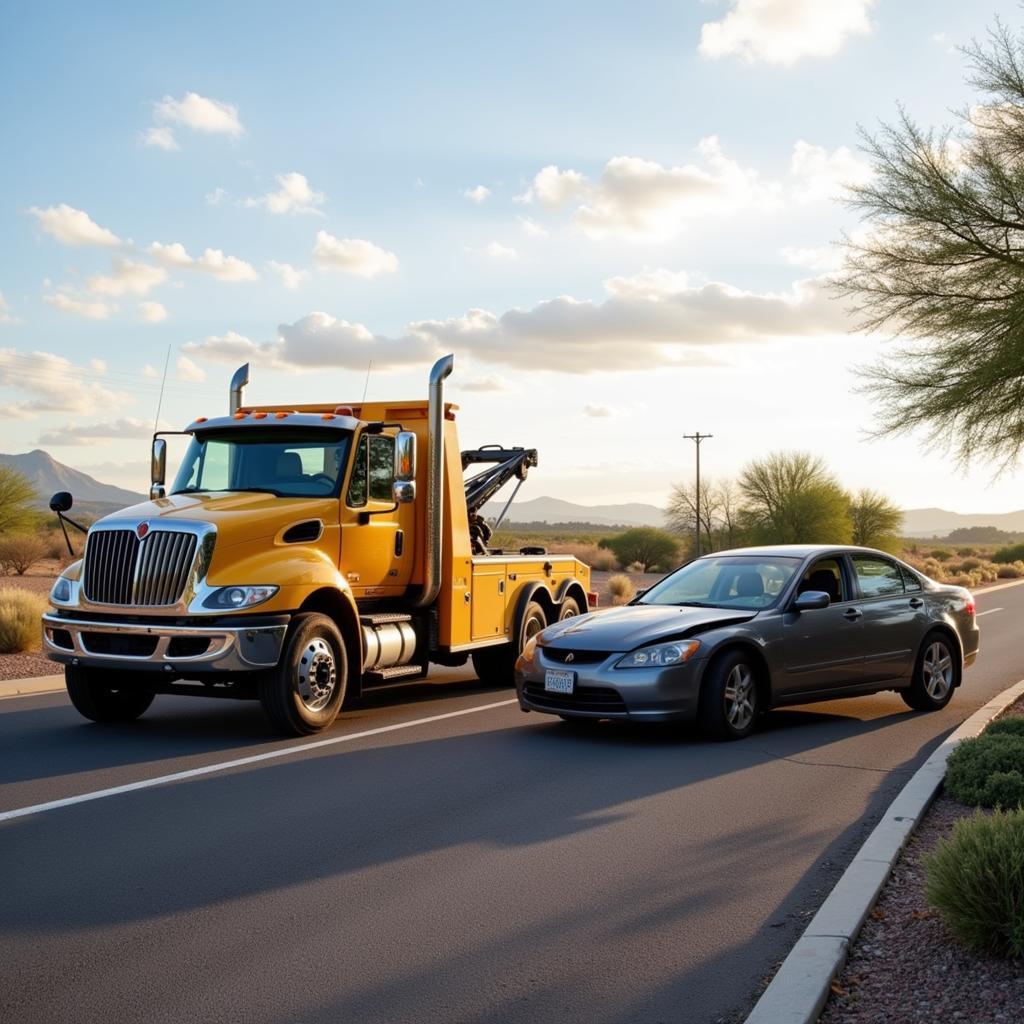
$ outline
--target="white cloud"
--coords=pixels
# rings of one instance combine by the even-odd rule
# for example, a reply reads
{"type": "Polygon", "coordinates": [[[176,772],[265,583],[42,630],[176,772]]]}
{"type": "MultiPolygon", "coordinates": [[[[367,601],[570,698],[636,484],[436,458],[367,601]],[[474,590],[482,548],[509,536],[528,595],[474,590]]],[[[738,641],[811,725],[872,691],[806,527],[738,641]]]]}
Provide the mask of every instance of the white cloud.
{"type": "Polygon", "coordinates": [[[150,364],[146,364],[143,369],[142,376],[147,379],[155,380],[160,378],[159,372],[150,364]]]}
{"type": "Polygon", "coordinates": [[[239,137],[244,131],[235,106],[224,102],[204,97],[194,92],[188,92],[180,100],[167,96],[154,106],[155,119],[162,122],[170,122],[183,125],[197,131],[208,133],[225,134],[232,137],[239,137]]]}
{"type": "Polygon", "coordinates": [[[44,301],[62,311],[82,318],[99,320],[108,318],[114,307],[100,300],[79,299],[61,292],[44,296],[44,301]]]}
{"type": "Polygon", "coordinates": [[[790,172],[797,182],[792,194],[797,202],[804,203],[836,198],[843,192],[844,186],[862,184],[869,180],[872,174],[870,164],[858,158],[847,146],[840,146],[830,153],[823,147],[798,140],[794,147],[790,164],[790,172]]]}
{"type": "Polygon", "coordinates": [[[108,368],[106,363],[104,360],[97,358],[93,358],[89,360],[89,368],[94,372],[98,374],[105,374],[108,368]]]}
{"type": "Polygon", "coordinates": [[[131,396],[111,390],[102,380],[102,374],[95,366],[74,364],[67,358],[43,351],[22,353],[14,349],[0,349],[0,384],[16,390],[21,397],[20,401],[0,407],[0,417],[15,418],[30,417],[40,413],[65,412],[80,415],[93,414],[96,409],[114,411],[131,401],[131,396]]]}
{"type": "Polygon", "coordinates": [[[204,197],[207,204],[215,206],[219,205],[229,197],[229,192],[225,189],[218,186],[204,197]]]}
{"type": "Polygon", "coordinates": [[[322,267],[339,269],[366,278],[371,278],[383,273],[392,273],[398,269],[398,260],[394,253],[379,247],[367,240],[346,238],[339,239],[323,230],[317,232],[313,254],[314,258],[322,267]]]}
{"type": "Polygon", "coordinates": [[[15,322],[15,318],[11,312],[10,307],[2,292],[0,292],[0,324],[5,323],[11,323],[15,322]]]}
{"type": "Polygon", "coordinates": [[[238,282],[257,280],[259,276],[254,267],[247,262],[232,256],[226,256],[221,250],[207,248],[199,258],[192,258],[182,244],[177,242],[166,244],[153,242],[146,251],[159,263],[168,267],[186,269],[211,275],[225,281],[238,282]]]}
{"type": "Polygon", "coordinates": [[[93,293],[115,297],[126,294],[145,295],[154,287],[167,279],[167,271],[161,268],[120,258],[116,258],[113,262],[111,273],[107,275],[96,275],[88,279],[87,286],[93,293]]]}
{"type": "Polygon", "coordinates": [[[850,36],[868,35],[873,29],[869,14],[876,0],[733,0],[732,8],[721,20],[703,23],[699,49],[702,56],[710,58],[737,56],[749,63],[761,62],[782,65],[790,65],[806,57],[828,57],[836,54],[850,36]]]}
{"type": "Polygon", "coordinates": [[[778,184],[762,182],[754,169],[745,168],[726,156],[717,137],[704,137],[696,147],[704,165],[667,166],[637,157],[617,156],[608,161],[598,182],[592,182],[579,172],[548,166],[538,172],[529,190],[519,199],[555,208],[570,203],[577,204],[571,222],[589,238],[666,239],[678,234],[691,220],[722,214],[734,213],[752,206],[767,210],[779,204],[782,189],[778,184]]]}
{"type": "MultiPolygon", "coordinates": [[[[89,446],[97,442],[105,443],[111,440],[128,439],[147,439],[151,437],[154,427],[152,420],[144,420],[129,417],[105,422],[86,424],[70,424],[41,433],[38,444],[52,446],[89,446]]],[[[160,429],[168,429],[167,424],[160,424],[160,429]]]]}
{"type": "Polygon", "coordinates": [[[549,237],[549,232],[544,227],[533,220],[531,218],[520,216],[518,220],[524,233],[530,237],[539,238],[544,238],[549,237]]]}
{"type": "Polygon", "coordinates": [[[947,32],[939,32],[931,35],[931,41],[942,48],[946,54],[955,54],[957,50],[956,46],[952,41],[947,32]]]}
{"type": "Polygon", "coordinates": [[[779,251],[788,264],[801,267],[820,272],[835,271],[842,263],[842,254],[840,249],[836,246],[802,247],[785,246],[779,251]]]}
{"type": "Polygon", "coordinates": [[[491,190],[482,184],[480,184],[474,187],[464,190],[463,196],[478,205],[483,203],[491,196],[491,190]]]}
{"type": "Polygon", "coordinates": [[[204,381],[206,376],[205,371],[192,360],[186,356],[182,356],[178,358],[176,365],[178,380],[189,382],[198,383],[204,381]]]}
{"type": "Polygon", "coordinates": [[[280,187],[278,191],[269,193],[259,198],[252,198],[245,200],[245,205],[250,206],[264,205],[273,214],[300,213],[321,213],[317,208],[325,202],[325,194],[312,189],[306,177],[299,172],[290,172],[285,174],[277,175],[276,179],[280,187]]]}
{"type": "Polygon", "coordinates": [[[513,260],[517,259],[518,255],[517,251],[513,248],[505,246],[496,241],[492,241],[481,249],[466,246],[467,253],[483,255],[489,258],[499,260],[513,260]]]}
{"type": "Polygon", "coordinates": [[[274,368],[309,369],[328,367],[364,368],[369,358],[377,369],[425,364],[445,351],[456,351],[479,362],[573,373],[647,369],[655,372],[712,362],[711,351],[726,346],[758,344],[779,340],[844,334],[851,326],[841,303],[827,293],[828,278],[801,279],[784,292],[753,293],[719,282],[693,284],[684,273],[660,269],[605,281],[606,298],[599,302],[559,296],[527,309],[512,308],[499,315],[479,308],[448,319],[411,322],[398,338],[376,335],[367,326],[315,312],[291,325],[280,325],[275,341],[258,343],[235,333],[184,346],[191,356],[229,363],[248,359],[274,368]]]}
{"type": "Polygon", "coordinates": [[[589,403],[584,406],[583,412],[587,416],[593,418],[610,418],[614,416],[614,410],[610,407],[606,405],[595,403],[589,403]]]}
{"type": "Polygon", "coordinates": [[[100,226],[93,221],[86,212],[62,203],[45,209],[32,206],[29,210],[36,218],[42,230],[64,244],[72,246],[89,246],[117,247],[123,244],[121,239],[108,229],[100,226]]]}
{"type": "Polygon", "coordinates": [[[153,126],[143,133],[143,140],[146,145],[158,147],[166,151],[173,151],[181,149],[170,127],[164,126],[153,126]]]}
{"type": "Polygon", "coordinates": [[[161,322],[167,318],[168,314],[167,310],[161,303],[153,301],[146,301],[139,303],[139,311],[141,319],[147,323],[157,323],[161,322]]]}
{"type": "Polygon", "coordinates": [[[490,374],[484,376],[458,382],[457,386],[463,390],[471,392],[498,392],[508,390],[508,382],[497,374],[490,374]]]}
{"type": "Polygon", "coordinates": [[[267,262],[267,267],[279,276],[287,289],[293,290],[297,289],[308,276],[308,271],[298,269],[288,263],[271,260],[267,262]]]}

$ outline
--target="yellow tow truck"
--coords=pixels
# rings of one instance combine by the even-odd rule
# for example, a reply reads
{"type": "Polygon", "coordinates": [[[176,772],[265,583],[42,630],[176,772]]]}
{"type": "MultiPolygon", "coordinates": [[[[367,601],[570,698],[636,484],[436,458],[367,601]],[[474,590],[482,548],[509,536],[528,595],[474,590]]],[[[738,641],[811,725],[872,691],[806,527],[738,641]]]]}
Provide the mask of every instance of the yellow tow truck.
{"type": "MultiPolygon", "coordinates": [[[[166,486],[167,437],[154,435],[150,500],[99,520],[88,529],[83,558],[68,567],[54,584],[43,623],[44,650],[64,667],[69,699],[83,716],[100,722],[136,720],[158,693],[258,699],[275,729],[296,736],[321,731],[367,687],[425,677],[431,664],[457,666],[471,658],[480,679],[512,684],[514,663],[527,640],[551,622],[583,613],[594,602],[588,567],[573,557],[527,548],[515,553],[488,551],[489,529],[481,514],[484,503],[513,478],[521,483],[537,460],[536,450],[493,446],[460,452],[455,421],[457,406],[444,403],[443,385],[454,365],[447,355],[431,369],[428,400],[317,405],[246,406],[242,401],[250,367],[240,367],[232,380],[228,416],[195,419],[185,430],[190,442],[173,484],[166,486]]],[[[72,496],[62,491],[50,503],[62,522],[83,528],[67,516],[72,496]]]]}

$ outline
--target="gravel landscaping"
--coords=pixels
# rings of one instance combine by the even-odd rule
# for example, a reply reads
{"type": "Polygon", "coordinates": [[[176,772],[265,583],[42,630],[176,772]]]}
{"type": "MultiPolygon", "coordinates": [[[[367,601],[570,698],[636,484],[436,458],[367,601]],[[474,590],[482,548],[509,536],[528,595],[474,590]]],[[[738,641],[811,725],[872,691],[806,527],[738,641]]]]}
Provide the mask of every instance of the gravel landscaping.
{"type": "MultiPolygon", "coordinates": [[[[935,801],[901,855],[857,941],[821,1017],[820,1024],[930,1024],[937,1021],[963,1021],[972,1024],[1016,1024],[1024,1019],[1024,962],[974,955],[957,942],[925,901],[922,856],[932,850],[940,838],[948,836],[956,819],[974,814],[974,810],[942,794],[935,801]]],[[[1024,716],[1024,697],[1016,702],[1005,714],[1024,716]]]]}

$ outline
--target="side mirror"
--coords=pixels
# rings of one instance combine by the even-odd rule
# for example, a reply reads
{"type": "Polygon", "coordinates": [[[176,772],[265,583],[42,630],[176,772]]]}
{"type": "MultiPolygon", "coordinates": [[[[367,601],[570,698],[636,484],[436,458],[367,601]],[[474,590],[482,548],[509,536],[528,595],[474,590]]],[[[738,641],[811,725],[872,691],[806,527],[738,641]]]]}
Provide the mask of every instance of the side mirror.
{"type": "Polygon", "coordinates": [[[394,478],[396,482],[407,483],[416,481],[416,434],[409,431],[400,431],[395,438],[394,457],[395,455],[394,478]]]}
{"type": "Polygon", "coordinates": [[[397,505],[413,503],[415,501],[416,485],[414,481],[405,481],[397,480],[393,483],[392,490],[393,502],[397,505]]]}
{"type": "Polygon", "coordinates": [[[794,600],[791,606],[792,611],[799,612],[824,609],[830,606],[831,600],[828,593],[821,591],[807,591],[798,595],[794,600]]]}
{"type": "Polygon", "coordinates": [[[50,500],[49,507],[52,511],[60,513],[67,512],[72,508],[73,500],[71,493],[64,491],[55,493],[50,500]]]}
{"type": "Polygon", "coordinates": [[[153,441],[151,457],[151,482],[150,499],[164,498],[165,494],[164,486],[166,477],[167,443],[163,438],[155,438],[153,441]]]}

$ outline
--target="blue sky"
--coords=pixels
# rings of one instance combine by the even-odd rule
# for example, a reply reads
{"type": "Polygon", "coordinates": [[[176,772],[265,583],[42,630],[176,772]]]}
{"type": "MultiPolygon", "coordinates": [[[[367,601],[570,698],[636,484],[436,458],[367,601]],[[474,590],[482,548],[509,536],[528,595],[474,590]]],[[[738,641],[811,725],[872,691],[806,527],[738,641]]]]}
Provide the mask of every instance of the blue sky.
{"type": "Polygon", "coordinates": [[[371,397],[418,395],[432,356],[453,348],[463,443],[527,444],[541,449],[541,466],[529,490],[582,501],[663,500],[671,483],[691,474],[693,448],[678,437],[699,428],[716,436],[703,450],[708,473],[724,477],[768,449],[807,448],[823,454],[848,486],[880,486],[905,506],[942,505],[969,512],[1021,507],[1020,474],[992,482],[987,468],[956,476],[941,454],[923,455],[915,439],[867,442],[874,415],[869,396],[854,394],[852,368],[885,343],[848,334],[842,311],[821,287],[839,231],[854,224],[835,198],[842,182],[866,173],[855,130],[893,116],[899,101],[921,122],[938,124],[971,98],[956,45],[982,33],[995,15],[1019,23],[1017,3],[745,0],[642,4],[314,4],[38,5],[4,14],[0,42],[0,118],[6,158],[0,162],[0,450],[45,447],[63,461],[122,485],[144,488],[146,443],[169,345],[170,371],[162,418],[171,425],[223,408],[229,373],[245,353],[253,358],[253,400],[349,400],[362,394],[369,358],[371,397]]]}

